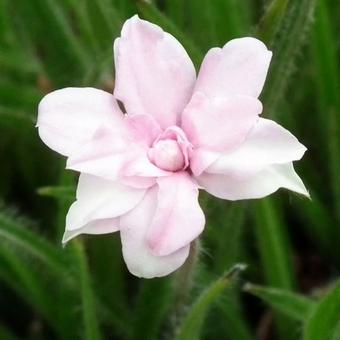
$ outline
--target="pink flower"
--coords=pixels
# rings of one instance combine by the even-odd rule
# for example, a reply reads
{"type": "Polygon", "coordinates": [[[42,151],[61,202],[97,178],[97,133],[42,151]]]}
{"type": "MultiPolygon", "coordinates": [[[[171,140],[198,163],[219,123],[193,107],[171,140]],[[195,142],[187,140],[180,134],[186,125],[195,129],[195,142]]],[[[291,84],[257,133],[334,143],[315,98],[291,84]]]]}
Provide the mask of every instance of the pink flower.
{"type": "Polygon", "coordinates": [[[291,133],[273,121],[259,117],[263,107],[258,98],[265,80],[272,54],[261,41],[253,38],[234,39],[221,48],[213,48],[206,55],[197,78],[193,64],[181,44],[172,36],[157,26],[134,16],[124,24],[120,38],[115,39],[114,48],[116,72],[116,83],[113,95],[94,88],[67,88],[55,91],[44,97],[39,106],[38,125],[40,138],[51,148],[67,157],[67,168],[80,172],[76,201],[72,204],[66,218],[66,228],[63,243],[80,234],[101,234],[120,231],[124,259],[131,273],[148,278],[167,275],[182,265],[188,256],[191,242],[197,238],[204,229],[205,219],[198,202],[199,189],[203,189],[215,196],[230,200],[260,198],[268,195],[283,187],[304,195],[308,194],[301,180],[295,172],[292,161],[301,159],[306,149],[291,133]],[[123,114],[116,101],[123,102],[127,113],[123,114]]]}

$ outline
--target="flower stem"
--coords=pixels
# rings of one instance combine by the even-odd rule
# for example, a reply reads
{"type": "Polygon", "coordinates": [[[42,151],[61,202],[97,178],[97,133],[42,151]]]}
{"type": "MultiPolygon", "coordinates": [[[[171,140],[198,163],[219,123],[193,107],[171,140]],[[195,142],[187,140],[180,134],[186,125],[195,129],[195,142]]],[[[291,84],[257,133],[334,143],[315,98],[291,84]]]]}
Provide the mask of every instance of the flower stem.
{"type": "Polygon", "coordinates": [[[197,265],[199,257],[200,249],[200,244],[198,238],[192,242],[190,252],[187,260],[178,272],[174,280],[175,284],[174,305],[174,323],[176,326],[181,319],[185,310],[185,307],[188,301],[193,284],[197,265]]]}

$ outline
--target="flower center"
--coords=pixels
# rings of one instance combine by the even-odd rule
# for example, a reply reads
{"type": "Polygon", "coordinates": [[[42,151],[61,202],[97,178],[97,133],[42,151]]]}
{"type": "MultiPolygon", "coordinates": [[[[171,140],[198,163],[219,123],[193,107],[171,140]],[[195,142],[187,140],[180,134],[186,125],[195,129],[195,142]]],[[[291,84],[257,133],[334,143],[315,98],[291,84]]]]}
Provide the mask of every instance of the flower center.
{"type": "Polygon", "coordinates": [[[152,146],[148,151],[148,157],[150,161],[158,167],[163,170],[175,172],[185,169],[188,165],[189,153],[192,147],[188,141],[184,133],[180,128],[176,127],[169,127],[155,140],[152,146]]]}
{"type": "Polygon", "coordinates": [[[167,139],[169,140],[161,140],[156,143],[153,147],[149,149],[148,154],[150,161],[154,163],[158,167],[164,170],[169,171],[177,171],[182,169],[184,165],[184,157],[180,148],[176,140],[167,139]]]}

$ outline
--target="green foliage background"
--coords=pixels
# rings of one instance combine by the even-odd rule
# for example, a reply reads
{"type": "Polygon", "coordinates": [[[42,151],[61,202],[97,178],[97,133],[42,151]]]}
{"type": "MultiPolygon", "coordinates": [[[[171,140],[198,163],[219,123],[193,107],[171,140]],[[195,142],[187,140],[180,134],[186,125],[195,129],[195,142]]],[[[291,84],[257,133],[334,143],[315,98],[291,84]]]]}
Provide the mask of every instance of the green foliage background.
{"type": "Polygon", "coordinates": [[[234,340],[271,339],[340,340],[340,286],[338,282],[340,265],[340,79],[339,64],[340,2],[329,0],[168,0],[153,2],[125,0],[0,0],[0,195],[2,202],[0,206],[0,339],[186,339],[229,339],[234,340]],[[297,135],[310,151],[296,167],[311,193],[312,201],[281,191],[264,200],[231,203],[202,195],[201,202],[207,215],[207,225],[199,246],[201,253],[193,271],[188,266],[166,278],[149,280],[137,279],[128,273],[122,260],[120,243],[118,235],[79,238],[63,249],[60,242],[67,210],[74,197],[75,175],[64,170],[65,161],[46,148],[38,138],[35,123],[38,103],[44,94],[54,89],[69,86],[93,86],[112,91],[114,75],[112,57],[112,44],[124,21],[135,13],[162,26],[182,42],[198,68],[205,52],[213,46],[221,46],[230,39],[248,35],[260,37],[273,50],[274,55],[265,89],[261,97],[265,108],[264,116],[273,118],[297,135]],[[240,273],[242,265],[225,272],[237,263],[247,263],[248,269],[240,273]]]}

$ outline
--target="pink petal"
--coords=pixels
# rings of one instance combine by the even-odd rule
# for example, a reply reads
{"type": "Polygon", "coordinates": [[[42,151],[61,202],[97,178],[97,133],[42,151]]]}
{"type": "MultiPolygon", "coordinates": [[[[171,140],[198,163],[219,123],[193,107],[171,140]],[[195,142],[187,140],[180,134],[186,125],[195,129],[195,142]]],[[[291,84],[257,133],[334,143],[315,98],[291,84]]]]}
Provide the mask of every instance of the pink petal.
{"type": "Polygon", "coordinates": [[[105,124],[119,126],[122,124],[123,116],[118,106],[116,101],[112,95],[104,91],[92,88],[64,88],[66,89],[57,90],[45,96],[39,104],[39,109],[37,125],[40,137],[49,147],[62,154],[67,156],[79,149],[83,144],[92,138],[98,127],[105,124]]]}
{"type": "Polygon", "coordinates": [[[255,174],[271,164],[282,164],[301,159],[306,149],[290,132],[278,124],[271,120],[260,118],[257,123],[251,131],[242,145],[234,151],[223,155],[209,167],[205,171],[211,173],[223,174],[237,178],[247,178],[255,174]]]}
{"type": "Polygon", "coordinates": [[[204,148],[197,148],[195,149],[194,149],[191,155],[190,162],[190,168],[194,176],[198,176],[213,163],[222,155],[219,152],[213,151],[208,150],[204,148]]]}
{"type": "Polygon", "coordinates": [[[106,127],[100,127],[91,140],[83,144],[76,152],[71,154],[67,161],[66,168],[93,175],[114,181],[118,179],[124,165],[131,157],[131,153],[127,153],[129,140],[127,136],[113,129],[106,127]]]}
{"type": "Polygon", "coordinates": [[[272,54],[261,41],[254,38],[247,37],[247,38],[234,39],[227,43],[223,48],[212,48],[205,57],[202,64],[195,87],[195,91],[203,91],[208,97],[221,96],[228,96],[237,94],[258,97],[263,87],[272,55],[272,54]]]}
{"type": "Polygon", "coordinates": [[[191,143],[197,148],[203,148],[215,151],[224,152],[235,148],[243,142],[247,134],[256,122],[262,110],[262,105],[257,99],[250,97],[237,95],[230,97],[219,97],[209,98],[201,92],[196,92],[193,96],[191,101],[185,109],[182,116],[182,127],[191,143]]]}
{"type": "Polygon", "coordinates": [[[128,114],[147,114],[153,116],[163,128],[176,124],[180,114],[190,98],[196,77],[194,67],[188,55],[180,43],[172,36],[157,26],[135,16],[125,22],[120,38],[116,39],[114,47],[116,71],[116,82],[114,95],[123,102],[128,114]]]}
{"type": "Polygon", "coordinates": [[[146,189],[151,187],[157,183],[155,177],[149,177],[135,176],[131,176],[129,177],[122,177],[120,178],[120,182],[128,186],[131,186],[137,188],[146,189]]]}
{"type": "Polygon", "coordinates": [[[67,162],[67,168],[81,172],[93,175],[110,180],[115,181],[123,177],[132,176],[154,177],[167,175],[169,174],[153,165],[149,160],[147,154],[147,147],[142,146],[135,142],[134,137],[129,133],[123,133],[123,129],[118,131],[111,128],[102,127],[97,132],[94,137],[79,150],[75,154],[71,154],[67,162]]]}
{"type": "Polygon", "coordinates": [[[186,259],[189,253],[190,246],[188,245],[172,254],[167,256],[156,256],[152,254],[146,240],[147,231],[150,225],[155,213],[157,202],[157,187],[149,189],[141,203],[130,212],[121,217],[120,222],[121,237],[123,254],[124,259],[130,272],[139,277],[149,278],[165,276],[174,271],[182,265],[186,259]]]}
{"type": "Polygon", "coordinates": [[[205,218],[198,202],[198,187],[185,171],[180,173],[176,173],[169,177],[159,178],[157,181],[159,186],[157,207],[151,224],[147,232],[147,241],[152,253],[157,256],[165,256],[171,254],[189,244],[200,235],[204,228],[205,222],[205,218]]]}
{"type": "Polygon", "coordinates": [[[161,128],[155,120],[151,116],[147,115],[136,114],[134,115],[126,115],[125,120],[130,133],[135,141],[142,144],[147,146],[151,146],[156,139],[162,132],[161,128]]]}
{"type": "Polygon", "coordinates": [[[198,183],[209,193],[217,197],[230,200],[235,200],[261,198],[266,196],[276,191],[280,188],[285,188],[306,196],[310,197],[302,181],[296,173],[291,162],[285,164],[278,164],[268,166],[251,177],[242,179],[234,178],[226,175],[205,173],[197,178],[198,183]]]}
{"type": "MultiPolygon", "coordinates": [[[[126,165],[122,171],[123,176],[130,176],[151,177],[167,176],[171,175],[171,172],[163,170],[154,165],[149,159],[146,150],[143,150],[143,152],[138,152],[138,149],[135,156],[131,157],[131,161],[128,163],[126,165]]],[[[131,147],[130,153],[133,154],[133,148],[131,147]]]]}
{"type": "Polygon", "coordinates": [[[85,226],[90,222],[101,219],[111,219],[122,215],[134,208],[142,199],[145,193],[145,189],[139,189],[130,187],[120,183],[106,180],[91,175],[81,174],[79,178],[77,193],[77,200],[72,204],[66,217],[66,231],[72,231],[85,226]]]}
{"type": "Polygon", "coordinates": [[[84,226],[77,229],[67,230],[65,230],[65,232],[63,236],[62,243],[65,244],[69,241],[75,237],[80,235],[81,234],[104,234],[111,233],[115,232],[119,230],[119,218],[111,218],[109,219],[101,219],[92,221],[88,223],[84,226]]]}

